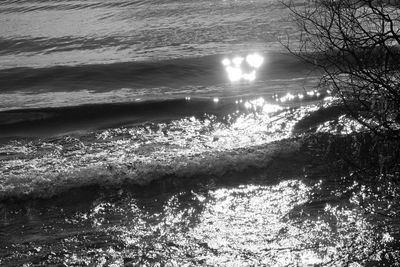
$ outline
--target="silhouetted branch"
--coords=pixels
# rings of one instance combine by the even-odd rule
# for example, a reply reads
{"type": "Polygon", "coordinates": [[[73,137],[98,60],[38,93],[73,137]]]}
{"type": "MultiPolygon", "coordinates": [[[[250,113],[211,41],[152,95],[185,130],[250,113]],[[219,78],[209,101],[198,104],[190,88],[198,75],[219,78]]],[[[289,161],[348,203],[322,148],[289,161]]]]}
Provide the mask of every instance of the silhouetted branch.
{"type": "Polygon", "coordinates": [[[297,40],[289,40],[285,45],[289,51],[323,70],[324,74],[320,84],[332,88],[335,95],[339,97],[348,109],[350,114],[362,124],[375,133],[388,136],[396,139],[400,138],[400,9],[383,2],[367,0],[329,0],[313,3],[295,4],[294,0],[283,4],[290,9],[294,21],[298,26],[301,32],[297,40]]]}

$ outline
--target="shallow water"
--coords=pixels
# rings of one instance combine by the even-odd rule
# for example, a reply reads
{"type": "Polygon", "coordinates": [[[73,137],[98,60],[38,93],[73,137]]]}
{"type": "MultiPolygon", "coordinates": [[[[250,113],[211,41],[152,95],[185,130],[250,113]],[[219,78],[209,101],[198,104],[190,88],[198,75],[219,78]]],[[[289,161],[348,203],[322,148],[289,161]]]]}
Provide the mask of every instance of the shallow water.
{"type": "MultiPolygon", "coordinates": [[[[251,110],[223,120],[210,116],[199,119],[193,117],[169,122],[100,130],[89,134],[14,141],[2,145],[2,197],[0,225],[2,242],[0,253],[2,266],[12,266],[27,263],[34,265],[59,264],[85,266],[90,265],[111,266],[153,265],[188,266],[319,266],[323,265],[382,266],[399,263],[398,238],[400,233],[398,216],[400,192],[396,183],[384,183],[377,188],[373,184],[346,178],[348,170],[332,168],[324,150],[326,139],[303,143],[294,130],[297,124],[321,108],[317,105],[281,108],[278,104],[272,107],[259,99],[241,104],[251,110]]],[[[323,132],[330,126],[325,124],[323,132]]]]}
{"type": "MultiPolygon", "coordinates": [[[[1,221],[3,246],[0,251],[3,266],[13,266],[28,262],[32,264],[99,265],[129,266],[133,265],[210,266],[252,266],[256,265],[267,266],[336,266],[349,264],[353,266],[385,266],[398,262],[397,241],[399,234],[397,214],[398,207],[392,205],[392,201],[381,198],[364,185],[338,178],[339,173],[322,170],[309,172],[321,163],[312,163],[319,158],[301,149],[300,155],[290,151],[272,161],[267,169],[253,169],[242,172],[232,171],[222,175],[206,175],[189,178],[170,177],[143,187],[106,188],[83,188],[46,200],[32,200],[21,203],[10,202],[2,207],[1,221]],[[365,211],[372,208],[383,210],[394,212],[389,217],[365,211]]],[[[399,197],[399,192],[394,187],[393,196],[399,197]]]]}

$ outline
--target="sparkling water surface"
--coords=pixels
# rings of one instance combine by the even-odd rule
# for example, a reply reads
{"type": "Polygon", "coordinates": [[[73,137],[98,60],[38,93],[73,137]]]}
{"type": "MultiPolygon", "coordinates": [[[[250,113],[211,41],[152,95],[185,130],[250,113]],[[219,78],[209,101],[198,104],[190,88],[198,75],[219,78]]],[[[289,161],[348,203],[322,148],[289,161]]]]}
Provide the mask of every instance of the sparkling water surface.
{"type": "Polygon", "coordinates": [[[345,179],[346,169],[328,168],[326,150],[318,149],[327,139],[322,138],[306,143],[308,132],[320,136],[359,133],[364,129],[337,107],[330,91],[317,87],[319,75],[313,68],[288,55],[278,41],[298,33],[281,2],[273,0],[202,0],[198,1],[58,0],[2,0],[0,7],[0,266],[345,266],[383,266],[398,263],[399,222],[396,201],[400,195],[395,183],[377,184],[345,179]]]}

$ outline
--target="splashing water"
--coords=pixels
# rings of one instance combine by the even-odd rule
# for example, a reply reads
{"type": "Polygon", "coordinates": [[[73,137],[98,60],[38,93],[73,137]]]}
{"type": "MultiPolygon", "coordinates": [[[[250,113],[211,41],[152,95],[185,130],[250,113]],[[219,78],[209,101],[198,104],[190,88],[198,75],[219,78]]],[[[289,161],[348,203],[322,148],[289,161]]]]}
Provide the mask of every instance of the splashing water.
{"type": "MultiPolygon", "coordinates": [[[[259,98],[238,104],[247,108],[249,112],[229,115],[224,123],[211,116],[201,119],[191,117],[173,121],[169,123],[150,124],[129,128],[115,128],[81,136],[68,136],[45,141],[13,142],[1,147],[2,163],[0,171],[3,180],[0,190],[2,197],[11,196],[35,195],[48,196],[75,187],[100,184],[119,184],[125,181],[142,184],[169,175],[190,177],[202,174],[224,173],[231,168],[239,169],[264,165],[266,159],[276,150],[277,146],[265,146],[274,141],[290,137],[294,124],[314,108],[308,107],[293,110],[270,104],[259,98]]],[[[283,148],[290,150],[295,144],[283,148]]]]}
{"type": "Polygon", "coordinates": [[[217,185],[210,180],[199,186],[194,185],[191,191],[176,189],[159,194],[123,193],[112,197],[102,196],[89,203],[80,203],[73,209],[46,205],[48,210],[44,213],[43,206],[37,207],[31,206],[29,211],[19,211],[10,215],[8,227],[12,227],[12,220],[24,214],[31,217],[22,236],[13,236],[11,241],[18,241],[20,245],[14,245],[14,252],[3,258],[5,263],[28,259],[44,264],[88,265],[165,264],[176,266],[225,266],[229,265],[252,266],[256,265],[275,266],[307,266],[322,265],[335,266],[352,263],[354,267],[370,259],[379,258],[383,251],[382,247],[394,240],[388,232],[377,232],[377,227],[370,223],[359,206],[342,204],[338,205],[329,204],[330,192],[325,190],[320,182],[308,185],[300,180],[288,180],[275,183],[267,182],[263,175],[254,180],[255,184],[235,184],[217,185]],[[322,192],[323,200],[328,203],[323,207],[319,207],[320,200],[312,199],[313,192],[322,192]],[[41,223],[50,213],[54,214],[51,229],[41,223]]]}

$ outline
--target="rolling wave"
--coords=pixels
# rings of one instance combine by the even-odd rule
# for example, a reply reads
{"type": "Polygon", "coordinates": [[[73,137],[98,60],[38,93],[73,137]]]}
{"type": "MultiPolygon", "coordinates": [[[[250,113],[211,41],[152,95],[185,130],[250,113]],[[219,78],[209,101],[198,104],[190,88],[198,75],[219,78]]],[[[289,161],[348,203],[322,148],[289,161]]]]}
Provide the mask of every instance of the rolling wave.
{"type": "Polygon", "coordinates": [[[81,133],[36,139],[14,139],[0,145],[0,198],[49,197],[74,188],[89,186],[104,186],[119,187],[124,184],[146,184],[156,179],[167,177],[177,177],[186,178],[206,176],[220,176],[233,171],[239,172],[253,168],[264,168],[275,155],[296,150],[299,143],[292,140],[276,142],[290,137],[295,124],[316,107],[311,106],[296,108],[284,108],[256,100],[242,104],[249,111],[229,114],[223,119],[213,115],[205,115],[201,117],[189,116],[164,122],[146,122],[125,127],[118,127],[81,133]]]}
{"type": "MultiPolygon", "coordinates": [[[[164,87],[177,88],[187,85],[212,86],[229,82],[221,61],[227,55],[215,55],[203,57],[144,62],[131,62],[104,64],[96,64],[76,66],[58,66],[43,68],[16,68],[0,70],[0,84],[1,92],[18,91],[25,90],[35,93],[49,91],[77,91],[81,90],[108,91],[124,88],[149,88],[164,87]]],[[[288,54],[270,53],[265,55],[265,65],[257,72],[257,81],[291,80],[310,76],[313,70],[311,66],[306,65],[295,57],[288,54]]]]}
{"type": "Polygon", "coordinates": [[[156,62],[135,62],[91,65],[77,66],[58,66],[47,68],[19,68],[4,70],[0,71],[0,87],[3,91],[26,90],[26,89],[39,88],[42,90],[58,91],[60,90],[73,91],[85,89],[96,90],[112,90],[118,88],[128,87],[132,88],[171,86],[179,86],[187,84],[199,84],[206,85],[224,82],[222,67],[217,57],[202,58],[186,60],[176,60],[156,62]]]}
{"type": "MultiPolygon", "coordinates": [[[[9,102],[11,108],[0,109],[0,138],[50,136],[75,132],[84,132],[107,128],[137,125],[148,122],[170,121],[190,116],[200,118],[209,115],[216,116],[219,120],[224,120],[231,115],[263,110],[269,112],[285,108],[297,108],[298,106],[318,103],[322,100],[329,101],[333,100],[328,91],[323,90],[300,91],[296,87],[297,93],[290,93],[286,87],[280,92],[276,90],[270,92],[261,92],[265,89],[262,84],[258,87],[253,85],[246,90],[242,89],[238,92],[232,91],[224,96],[219,98],[222,87],[192,87],[188,90],[177,91],[175,95],[171,94],[159,96],[153,99],[135,99],[137,92],[130,90],[120,90],[104,93],[79,92],[72,95],[75,97],[68,101],[68,93],[62,93],[34,94],[34,96],[19,94],[20,102],[28,102],[30,97],[31,104],[16,108],[15,101],[11,102],[14,94],[6,94],[2,96],[10,96],[3,101],[9,102]],[[197,95],[193,97],[179,97],[180,94],[197,95]],[[255,94],[256,90],[260,90],[259,95],[255,94]],[[38,104],[34,97],[41,100],[38,104]],[[203,97],[196,90],[203,92],[203,97]],[[213,92],[218,95],[212,97],[213,92]],[[62,102],[56,100],[62,98],[62,102]],[[117,93],[117,97],[112,96],[117,93]]],[[[153,95],[157,93],[152,90],[153,95]]]]}
{"type": "Polygon", "coordinates": [[[17,38],[9,39],[0,37],[0,56],[5,55],[13,55],[25,53],[36,54],[46,54],[60,52],[82,50],[89,50],[116,46],[123,47],[132,46],[134,42],[130,39],[125,37],[112,36],[102,37],[81,37],[67,36],[55,38],[38,37],[34,38],[27,36],[26,37],[22,36],[17,38]]]}
{"type": "Polygon", "coordinates": [[[169,177],[189,179],[208,176],[219,177],[231,172],[239,173],[251,169],[258,169],[267,167],[273,157],[287,153],[292,153],[298,149],[298,143],[291,141],[282,143],[276,143],[255,147],[221,151],[198,153],[191,152],[190,155],[179,153],[173,154],[160,152],[156,159],[138,156],[129,159],[122,155],[118,158],[111,158],[103,160],[92,159],[92,163],[85,166],[64,166],[60,169],[55,169],[62,167],[55,162],[48,159],[40,164],[40,169],[32,170],[28,173],[19,173],[5,174],[0,184],[0,200],[12,198],[20,199],[29,198],[49,198],[72,189],[93,186],[117,188],[127,185],[145,185],[155,180],[169,177]],[[44,165],[52,165],[54,169],[50,170],[44,165]]]}
{"type": "Polygon", "coordinates": [[[108,127],[118,127],[124,125],[131,125],[154,121],[168,121],[174,119],[178,119],[189,116],[195,116],[200,117],[207,113],[221,118],[236,111],[243,111],[245,107],[237,105],[231,101],[225,101],[218,104],[208,99],[172,99],[167,100],[136,102],[99,104],[62,107],[12,110],[0,112],[0,137],[17,136],[47,136],[79,130],[90,130],[108,127]]]}

